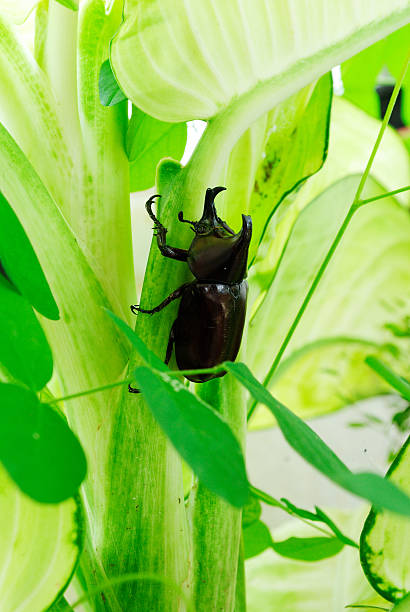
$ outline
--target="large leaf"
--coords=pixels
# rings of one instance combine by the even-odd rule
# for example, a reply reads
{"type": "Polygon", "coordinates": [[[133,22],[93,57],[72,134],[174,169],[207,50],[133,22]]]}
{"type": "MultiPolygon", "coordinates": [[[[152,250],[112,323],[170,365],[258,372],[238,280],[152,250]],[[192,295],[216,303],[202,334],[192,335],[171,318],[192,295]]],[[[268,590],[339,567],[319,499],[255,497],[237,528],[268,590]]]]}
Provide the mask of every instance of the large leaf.
{"type": "Polygon", "coordinates": [[[126,148],[130,164],[130,191],[138,191],[147,189],[155,184],[155,176],[157,163],[162,158],[169,157],[180,159],[183,155],[186,143],[187,133],[186,122],[172,124],[160,121],[148,115],[134,106],[126,138],[126,148]]]}
{"type": "Polygon", "coordinates": [[[244,363],[235,363],[227,362],[223,365],[231,373],[245,386],[256,400],[266,405],[275,417],[282,432],[287,442],[294,450],[317,470],[337,484],[352,493],[370,501],[379,507],[385,508],[406,516],[410,516],[410,498],[404,492],[392,485],[389,481],[374,473],[352,473],[348,468],[315,432],[301,419],[272,396],[255,378],[244,363]]]}
{"type": "Polygon", "coordinates": [[[0,261],[9,278],[17,288],[22,295],[26,297],[33,307],[46,317],[55,320],[59,318],[58,308],[52,295],[48,284],[36,255],[26,234],[17,217],[4,196],[0,192],[0,261]]]}
{"type": "Polygon", "coordinates": [[[218,199],[218,209],[222,217],[236,225],[242,213],[250,214],[252,218],[252,238],[248,260],[250,265],[253,260],[272,215],[290,191],[320,169],[327,155],[332,95],[332,82],[331,75],[327,74],[318,81],[302,89],[252,124],[235,145],[230,155],[221,183],[227,187],[227,191],[218,199]]]}
{"type": "MultiPolygon", "coordinates": [[[[257,282],[262,291],[266,290],[271,283],[292,228],[301,211],[327,188],[341,179],[353,175],[362,173],[368,159],[370,143],[375,142],[381,123],[374,119],[345,100],[334,96],[332,107],[330,131],[329,149],[326,162],[319,172],[309,179],[298,192],[284,202],[269,224],[257,263],[252,270],[252,280],[257,282]]],[[[401,139],[394,130],[388,128],[384,135],[373,163],[371,172],[374,179],[388,191],[394,190],[399,186],[404,186],[410,184],[410,176],[407,152],[401,139]]],[[[408,192],[396,196],[402,204],[409,204],[408,192]]]]}
{"type": "Polygon", "coordinates": [[[0,333],[1,337],[0,350],[0,362],[9,372],[13,376],[35,390],[40,390],[50,380],[53,370],[53,361],[50,348],[44,333],[30,305],[25,298],[20,295],[4,276],[0,273],[0,333]]]}
{"type": "Polygon", "coordinates": [[[9,477],[4,469],[0,465],[0,519],[2,535],[0,541],[0,599],[2,612],[44,612],[58,596],[64,591],[70,580],[81,552],[83,540],[83,520],[79,497],[71,498],[57,505],[40,504],[23,494],[9,477]]]}
{"type": "MultiPolygon", "coordinates": [[[[407,288],[410,282],[410,218],[392,197],[362,207],[351,222],[294,335],[283,362],[270,386],[275,395],[299,414],[306,416],[334,410],[360,398],[387,391],[388,387],[364,363],[365,356],[370,353],[378,355],[405,376],[408,371],[407,339],[393,336],[386,326],[390,323],[400,324],[408,312],[410,297],[407,288]],[[329,359],[333,369],[328,368],[329,359]]],[[[312,280],[339,228],[353,198],[360,177],[350,176],[336,182],[314,199],[298,216],[277,269],[249,325],[248,354],[251,368],[261,379],[265,376],[307,292],[312,280]]],[[[255,415],[253,426],[264,426],[274,423],[264,410],[255,415]]],[[[366,193],[370,197],[383,192],[373,179],[368,179],[366,193]]]]}
{"type": "Polygon", "coordinates": [[[268,3],[258,0],[211,3],[164,0],[128,0],[125,5],[123,23],[111,44],[111,60],[117,79],[126,95],[141,109],[164,121],[177,121],[213,117],[234,102],[235,109],[246,107],[256,118],[334,66],[407,22],[410,11],[407,0],[395,0],[387,5],[382,3],[362,4],[358,6],[355,0],[338,0],[331,3],[321,0],[314,3],[294,4],[289,0],[279,3],[268,3]]]}
{"type": "MultiPolygon", "coordinates": [[[[372,509],[367,518],[360,538],[360,555],[363,569],[370,583],[378,593],[390,601],[399,601],[410,589],[410,550],[408,544],[410,540],[410,521],[386,512],[382,512],[372,509]]],[[[393,482],[409,493],[410,489],[410,437],[409,437],[389,469],[387,477],[393,482]]]]}
{"type": "Polygon", "coordinates": [[[249,493],[244,461],[240,445],[229,426],[222,417],[180,382],[167,374],[168,368],[146,347],[142,341],[126,324],[110,312],[109,314],[126,335],[145,362],[157,371],[144,367],[137,368],[133,374],[154,416],[177,450],[207,488],[224,498],[235,507],[242,507],[247,501],[249,493]]]}
{"type": "Polygon", "coordinates": [[[21,387],[9,384],[0,383],[0,458],[8,472],[22,491],[37,501],[48,503],[58,503],[74,495],[77,491],[86,474],[86,460],[81,446],[63,418],[48,405],[39,403],[36,395],[21,387]]]}
{"type": "MultiPolygon", "coordinates": [[[[380,605],[387,608],[385,600],[378,596],[367,582],[361,570],[357,548],[345,547],[338,555],[313,563],[283,558],[270,549],[255,558],[246,561],[247,591],[247,612],[259,612],[263,610],[288,612],[346,612],[345,606],[354,603],[380,605]]],[[[316,530],[304,524],[291,521],[274,530],[272,535],[275,540],[285,540],[292,537],[311,538],[317,534],[316,530]]],[[[331,513],[332,518],[348,533],[358,536],[362,525],[364,515],[363,510],[353,515],[341,511],[331,513]]],[[[372,612],[365,607],[362,612],[372,612]]]]}

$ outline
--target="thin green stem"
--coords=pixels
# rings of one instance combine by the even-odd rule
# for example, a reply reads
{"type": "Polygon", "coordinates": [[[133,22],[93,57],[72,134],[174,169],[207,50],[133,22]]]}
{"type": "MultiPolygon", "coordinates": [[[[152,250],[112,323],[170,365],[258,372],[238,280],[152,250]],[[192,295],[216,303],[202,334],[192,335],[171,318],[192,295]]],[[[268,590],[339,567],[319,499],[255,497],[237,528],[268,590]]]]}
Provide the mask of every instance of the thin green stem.
{"type": "Polygon", "coordinates": [[[115,387],[125,385],[123,384],[128,384],[133,381],[127,379],[122,381],[121,381],[94,388],[84,391],[68,395],[58,398],[54,398],[50,400],[44,401],[42,402],[48,404],[52,404],[77,398],[96,393],[110,389],[115,387]]]}
{"type": "Polygon", "coordinates": [[[377,137],[365,169],[362,176],[354,198],[353,205],[358,203],[366,181],[383,136],[388,124],[392,112],[401,87],[402,82],[405,76],[410,59],[410,51],[409,51],[400,74],[397,80],[393,91],[384,117],[377,137]]]}
{"type": "Polygon", "coordinates": [[[406,186],[389,192],[387,192],[377,196],[363,200],[359,200],[357,204],[360,206],[388,197],[390,197],[403,192],[410,190],[410,186],[406,186]]]}
{"type": "Polygon", "coordinates": [[[283,504],[268,494],[250,485],[250,492],[256,497],[268,505],[279,508],[288,514],[296,518],[307,525],[326,535],[328,537],[333,537],[334,534],[318,526],[314,523],[300,516],[294,512],[284,504],[283,504]]]}
{"type": "MultiPolygon", "coordinates": [[[[263,382],[264,386],[268,385],[304,313],[334,253],[356,210],[361,206],[360,197],[382,138],[386,128],[410,60],[410,50],[395,86],[392,94],[376,140],[355,194],[353,201],[339,230],[326,255],[302,303],[290,328],[263,382]]],[[[257,402],[253,401],[249,409],[247,417],[248,422],[257,407],[257,402]]]]}

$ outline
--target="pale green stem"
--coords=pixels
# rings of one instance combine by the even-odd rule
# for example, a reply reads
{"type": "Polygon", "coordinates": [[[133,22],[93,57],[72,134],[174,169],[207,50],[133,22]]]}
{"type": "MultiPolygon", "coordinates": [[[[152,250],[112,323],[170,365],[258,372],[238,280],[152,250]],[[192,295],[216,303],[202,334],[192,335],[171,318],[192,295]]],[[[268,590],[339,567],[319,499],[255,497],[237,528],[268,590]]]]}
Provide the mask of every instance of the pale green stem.
{"type": "Polygon", "coordinates": [[[389,192],[384,193],[380,195],[376,196],[363,200],[359,200],[358,205],[361,206],[384,198],[391,197],[403,192],[410,190],[410,186],[406,186],[389,192]]]}
{"type": "MultiPolygon", "coordinates": [[[[360,199],[363,189],[382,138],[387,126],[392,111],[408,66],[410,55],[410,51],[395,86],[375,143],[364,171],[362,175],[352,203],[341,226],[322,263],[318,270],[306,295],[286,336],[282,343],[276,356],[263,382],[264,386],[268,386],[293,335],[315,291],[354,214],[361,204],[360,199]]],[[[247,419],[249,420],[254,412],[257,405],[257,401],[253,401],[248,411],[247,419]]]]}
{"type": "MultiPolygon", "coordinates": [[[[189,501],[189,512],[193,539],[191,589],[194,607],[199,611],[216,612],[220,610],[227,612],[234,612],[237,595],[237,573],[243,578],[243,558],[240,560],[241,512],[227,503],[198,482],[191,494],[189,501]]],[[[228,376],[223,379],[215,379],[198,387],[198,394],[225,417],[243,447],[245,442],[246,425],[244,395],[244,390],[233,377],[228,376]]]]}

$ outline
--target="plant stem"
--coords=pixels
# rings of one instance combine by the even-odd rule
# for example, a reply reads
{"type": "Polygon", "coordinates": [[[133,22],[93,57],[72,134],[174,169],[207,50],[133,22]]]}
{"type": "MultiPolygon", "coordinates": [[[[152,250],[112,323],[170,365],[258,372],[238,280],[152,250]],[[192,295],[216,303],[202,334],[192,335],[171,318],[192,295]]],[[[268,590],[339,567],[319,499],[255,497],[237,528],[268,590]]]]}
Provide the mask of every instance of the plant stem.
{"type": "Polygon", "coordinates": [[[361,206],[384,198],[393,196],[400,193],[410,190],[410,186],[406,186],[389,192],[363,200],[359,200],[358,205],[361,206]]]}
{"type": "MultiPolygon", "coordinates": [[[[233,612],[239,595],[237,588],[242,590],[242,600],[244,596],[243,585],[237,584],[237,579],[241,580],[243,572],[243,560],[240,555],[241,521],[241,511],[233,507],[198,482],[190,496],[188,510],[192,527],[192,573],[191,582],[193,606],[198,610],[233,612]]],[[[240,443],[244,446],[246,427],[244,396],[244,391],[233,376],[211,380],[198,388],[198,394],[223,416],[232,428],[240,443]]]]}
{"type": "MultiPolygon", "coordinates": [[[[264,386],[268,386],[292,337],[319,283],[356,210],[361,206],[360,197],[382,138],[385,131],[407,69],[410,58],[410,50],[393,91],[377,137],[364,171],[362,175],[352,203],[338,232],[314,278],[310,287],[282,344],[263,382],[264,386]]],[[[257,402],[253,401],[248,411],[247,420],[249,421],[257,406],[257,402]]]]}
{"type": "Polygon", "coordinates": [[[104,391],[121,385],[128,384],[133,381],[127,379],[125,380],[105,385],[84,391],[64,396],[57,398],[53,398],[50,400],[44,401],[41,403],[50,404],[54,404],[63,401],[65,401],[104,391]]]}

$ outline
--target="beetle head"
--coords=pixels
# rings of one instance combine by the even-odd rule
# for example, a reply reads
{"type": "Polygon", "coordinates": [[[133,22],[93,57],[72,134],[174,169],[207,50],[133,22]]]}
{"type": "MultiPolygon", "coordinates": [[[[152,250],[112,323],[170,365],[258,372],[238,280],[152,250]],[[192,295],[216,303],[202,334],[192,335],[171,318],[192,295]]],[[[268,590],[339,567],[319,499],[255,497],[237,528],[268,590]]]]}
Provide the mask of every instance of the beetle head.
{"type": "Polygon", "coordinates": [[[180,220],[191,224],[196,235],[193,240],[188,253],[188,264],[192,272],[197,279],[206,282],[225,282],[234,283],[242,281],[246,276],[248,250],[252,232],[252,222],[249,216],[242,215],[242,228],[237,235],[217,214],[214,202],[216,195],[226,189],[223,187],[207,188],[205,198],[203,215],[198,222],[191,222],[183,219],[182,212],[178,216],[180,220]]]}

